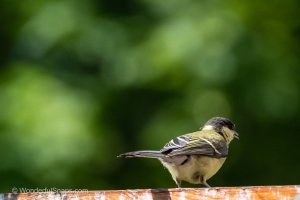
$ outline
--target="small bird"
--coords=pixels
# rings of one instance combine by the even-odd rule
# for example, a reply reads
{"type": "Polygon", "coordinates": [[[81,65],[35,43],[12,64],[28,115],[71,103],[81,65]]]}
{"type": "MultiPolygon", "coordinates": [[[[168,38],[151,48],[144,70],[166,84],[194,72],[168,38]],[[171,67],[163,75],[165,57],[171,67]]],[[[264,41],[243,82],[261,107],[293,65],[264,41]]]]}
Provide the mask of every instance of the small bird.
{"type": "Polygon", "coordinates": [[[210,186],[206,181],[210,178],[220,169],[228,155],[228,150],[230,142],[235,138],[238,138],[238,133],[234,131],[235,125],[230,120],[222,117],[213,117],[207,121],[203,127],[198,131],[180,136],[167,143],[160,151],[146,150],[124,153],[118,156],[127,158],[134,157],[156,158],[156,159],[160,160],[164,167],[168,169],[171,174],[173,179],[176,183],[179,189],[183,180],[193,184],[202,184],[209,188],[210,186]]]}

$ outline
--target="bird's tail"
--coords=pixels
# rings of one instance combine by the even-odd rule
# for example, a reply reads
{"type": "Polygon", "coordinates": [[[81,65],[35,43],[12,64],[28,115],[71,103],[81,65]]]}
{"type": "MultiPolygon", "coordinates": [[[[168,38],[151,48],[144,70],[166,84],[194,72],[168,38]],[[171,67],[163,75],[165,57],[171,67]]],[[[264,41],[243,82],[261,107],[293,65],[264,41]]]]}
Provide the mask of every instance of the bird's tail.
{"type": "Polygon", "coordinates": [[[142,150],[144,151],[139,151],[129,152],[121,154],[118,156],[116,157],[123,157],[128,158],[133,157],[137,157],[154,158],[159,158],[164,156],[160,151],[146,150],[142,150]]]}

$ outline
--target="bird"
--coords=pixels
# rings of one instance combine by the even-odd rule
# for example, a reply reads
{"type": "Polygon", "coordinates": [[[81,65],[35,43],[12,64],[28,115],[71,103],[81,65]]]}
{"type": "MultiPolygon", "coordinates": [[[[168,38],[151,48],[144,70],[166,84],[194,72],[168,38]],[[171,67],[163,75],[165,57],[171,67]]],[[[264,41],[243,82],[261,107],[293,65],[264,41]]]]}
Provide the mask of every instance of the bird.
{"type": "Polygon", "coordinates": [[[235,126],[229,119],[222,117],[213,117],[206,122],[202,128],[198,131],[182,135],[175,138],[170,141],[159,151],[151,150],[134,151],[121,154],[117,157],[133,158],[134,157],[157,158],[170,173],[178,188],[181,188],[181,182],[184,181],[194,184],[201,184],[210,187],[207,180],[217,173],[225,161],[228,155],[229,143],[235,138],[239,139],[239,135],[235,130],[235,126]]]}

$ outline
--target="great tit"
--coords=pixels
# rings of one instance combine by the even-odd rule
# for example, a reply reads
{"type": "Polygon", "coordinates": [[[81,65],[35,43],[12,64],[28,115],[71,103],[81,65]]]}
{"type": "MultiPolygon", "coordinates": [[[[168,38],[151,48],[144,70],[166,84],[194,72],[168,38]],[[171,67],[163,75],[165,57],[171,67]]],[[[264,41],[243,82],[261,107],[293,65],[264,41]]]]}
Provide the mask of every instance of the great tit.
{"type": "Polygon", "coordinates": [[[238,133],[234,131],[235,125],[230,120],[222,117],[213,117],[207,121],[203,127],[198,131],[180,136],[167,143],[160,151],[146,150],[123,153],[117,157],[127,157],[125,158],[135,157],[156,158],[168,169],[171,174],[173,179],[176,183],[179,189],[181,186],[181,181],[186,181],[193,184],[202,184],[210,188],[206,181],[210,178],[220,169],[228,155],[229,144],[234,138],[238,138],[238,133]]]}

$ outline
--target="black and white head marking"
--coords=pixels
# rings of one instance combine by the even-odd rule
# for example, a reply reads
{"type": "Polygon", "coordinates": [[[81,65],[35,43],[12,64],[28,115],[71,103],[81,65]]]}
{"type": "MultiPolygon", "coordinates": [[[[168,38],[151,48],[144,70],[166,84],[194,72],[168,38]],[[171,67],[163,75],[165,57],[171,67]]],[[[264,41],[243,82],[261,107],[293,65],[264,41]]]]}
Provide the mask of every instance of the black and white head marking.
{"type": "Polygon", "coordinates": [[[229,129],[234,131],[234,128],[235,126],[229,119],[221,117],[214,117],[207,121],[202,129],[203,130],[213,129],[214,130],[219,133],[221,133],[223,127],[227,127],[229,129]]]}

